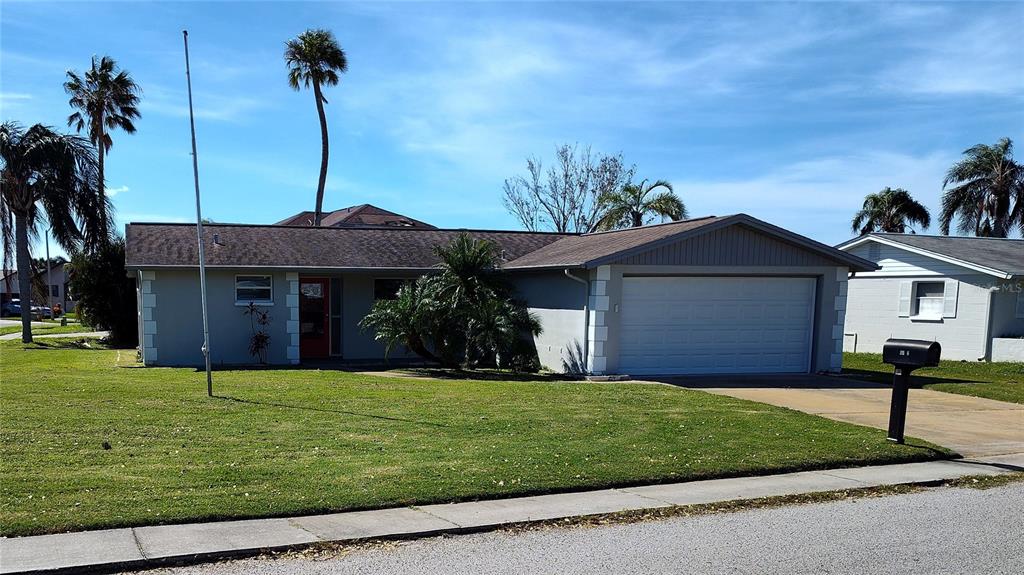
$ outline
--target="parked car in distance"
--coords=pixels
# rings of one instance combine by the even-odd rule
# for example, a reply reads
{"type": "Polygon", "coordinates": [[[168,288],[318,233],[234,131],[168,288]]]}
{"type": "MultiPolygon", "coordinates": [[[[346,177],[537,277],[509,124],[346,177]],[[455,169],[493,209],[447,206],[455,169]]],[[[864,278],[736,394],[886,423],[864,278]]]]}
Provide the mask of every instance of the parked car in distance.
{"type": "MultiPolygon", "coordinates": [[[[0,306],[0,316],[5,317],[20,317],[21,313],[21,303],[20,299],[13,299],[0,306]]],[[[34,305],[31,308],[32,319],[37,320],[45,318],[50,318],[52,312],[50,307],[34,305]]]]}
{"type": "Polygon", "coordinates": [[[5,317],[16,316],[20,316],[21,312],[20,299],[13,299],[0,305],[0,316],[5,317]]]}

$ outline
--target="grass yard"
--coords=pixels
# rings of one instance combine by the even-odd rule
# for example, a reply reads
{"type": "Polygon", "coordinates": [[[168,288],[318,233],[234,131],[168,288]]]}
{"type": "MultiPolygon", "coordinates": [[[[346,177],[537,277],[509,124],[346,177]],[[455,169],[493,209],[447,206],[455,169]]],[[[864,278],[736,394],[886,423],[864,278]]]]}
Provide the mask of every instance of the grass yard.
{"type": "Polygon", "coordinates": [[[937,458],[949,453],[919,441],[897,446],[886,441],[884,432],[752,402],[661,385],[551,381],[437,380],[408,377],[377,377],[345,372],[287,369],[221,371],[214,374],[216,397],[207,398],[204,374],[190,369],[135,367],[135,352],[102,349],[95,340],[80,350],[66,340],[49,340],[26,346],[16,342],[0,343],[0,535],[21,535],[157,523],[300,514],[682,480],[937,458]]]}
{"type": "MultiPolygon", "coordinates": [[[[46,326],[33,326],[32,330],[33,336],[42,335],[76,333],[88,331],[92,329],[77,323],[70,323],[66,326],[60,326],[59,321],[54,323],[47,322],[46,326]]],[[[5,335],[15,333],[21,334],[22,329],[19,324],[18,326],[6,326],[0,327],[0,335],[5,335]]]]}
{"type": "MultiPolygon", "coordinates": [[[[1018,363],[941,361],[939,367],[919,369],[913,372],[912,380],[921,384],[927,389],[1004,401],[1024,404],[1024,364],[1018,363]]],[[[891,384],[893,366],[882,363],[880,354],[857,353],[844,353],[843,372],[865,380],[891,384]]]]}

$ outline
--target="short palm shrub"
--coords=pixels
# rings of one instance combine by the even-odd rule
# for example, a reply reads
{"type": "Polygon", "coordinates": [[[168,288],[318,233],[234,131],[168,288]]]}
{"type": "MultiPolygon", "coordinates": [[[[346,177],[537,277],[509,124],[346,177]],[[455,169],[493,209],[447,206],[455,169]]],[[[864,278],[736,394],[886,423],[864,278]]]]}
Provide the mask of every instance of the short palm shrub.
{"type": "Polygon", "coordinates": [[[365,330],[372,330],[376,340],[384,342],[386,357],[399,344],[419,356],[447,367],[496,367],[521,371],[535,371],[540,368],[531,338],[541,332],[539,320],[517,299],[499,267],[498,246],[493,242],[473,239],[466,234],[462,234],[449,245],[435,249],[442,261],[437,273],[423,276],[402,286],[394,299],[378,300],[359,324],[365,330]]]}

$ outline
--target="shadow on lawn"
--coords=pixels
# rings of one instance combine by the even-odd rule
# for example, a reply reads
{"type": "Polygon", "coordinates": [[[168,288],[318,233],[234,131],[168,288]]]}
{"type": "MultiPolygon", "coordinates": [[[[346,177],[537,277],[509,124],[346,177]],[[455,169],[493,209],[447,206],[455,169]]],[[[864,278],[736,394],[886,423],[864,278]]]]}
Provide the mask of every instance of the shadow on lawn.
{"type": "Polygon", "coordinates": [[[288,404],[273,402],[251,400],[219,395],[214,395],[213,398],[244,404],[308,411],[346,415],[399,422],[436,427],[449,427],[448,425],[440,423],[369,414],[349,411],[288,404]]]}
{"type": "Polygon", "coordinates": [[[642,377],[643,381],[653,381],[686,388],[698,389],[715,388],[731,388],[735,389],[750,388],[809,389],[876,389],[888,387],[882,383],[842,377],[817,375],[740,375],[716,376],[688,376],[642,377]]]}
{"type": "Polygon", "coordinates": [[[43,340],[36,339],[32,342],[24,345],[23,349],[27,351],[46,351],[71,349],[87,351],[104,351],[114,349],[131,349],[126,347],[120,347],[110,344],[104,339],[92,337],[86,338],[64,338],[56,337],[43,340]]]}
{"type": "MultiPolygon", "coordinates": [[[[885,371],[869,370],[849,368],[843,368],[842,377],[858,378],[867,382],[873,382],[878,384],[882,384],[887,387],[891,386],[893,375],[892,371],[885,371]]],[[[968,384],[977,383],[988,383],[985,381],[966,378],[952,378],[923,375],[915,371],[911,376],[910,386],[915,388],[919,388],[925,385],[944,383],[968,384]]]]}
{"type": "Polygon", "coordinates": [[[483,369],[479,370],[472,370],[420,367],[422,368],[405,368],[400,371],[413,375],[437,379],[460,380],[495,381],[532,382],[552,382],[576,381],[580,379],[561,374],[543,373],[515,372],[483,369]]]}

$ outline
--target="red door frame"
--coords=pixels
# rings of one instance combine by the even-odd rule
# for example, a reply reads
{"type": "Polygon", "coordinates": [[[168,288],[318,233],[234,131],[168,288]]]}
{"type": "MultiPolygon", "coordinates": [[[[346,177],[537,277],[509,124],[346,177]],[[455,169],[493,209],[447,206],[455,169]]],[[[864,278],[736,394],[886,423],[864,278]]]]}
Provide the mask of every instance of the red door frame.
{"type": "Polygon", "coordinates": [[[300,301],[299,308],[300,327],[304,319],[302,309],[302,285],[316,283],[321,285],[323,312],[321,319],[322,325],[322,337],[309,337],[302,333],[300,328],[300,359],[321,359],[330,357],[330,280],[326,278],[312,278],[300,277],[299,284],[300,301]]]}

